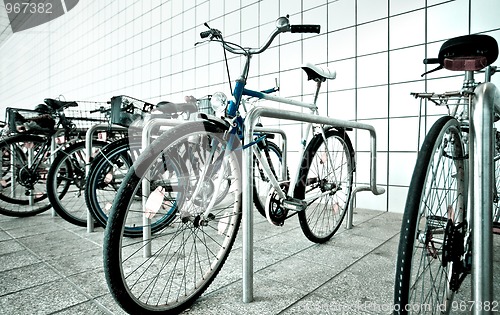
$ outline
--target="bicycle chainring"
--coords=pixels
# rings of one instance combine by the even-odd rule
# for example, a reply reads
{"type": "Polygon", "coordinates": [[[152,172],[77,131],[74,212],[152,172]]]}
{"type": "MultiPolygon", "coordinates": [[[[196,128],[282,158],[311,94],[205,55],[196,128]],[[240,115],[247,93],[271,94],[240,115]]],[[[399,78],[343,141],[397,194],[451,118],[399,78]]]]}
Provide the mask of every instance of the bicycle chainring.
{"type": "Polygon", "coordinates": [[[18,180],[19,184],[20,184],[28,189],[34,189],[34,185],[38,182],[39,178],[39,175],[35,172],[31,171],[28,167],[24,166],[26,167],[21,168],[18,173],[18,180]]]}
{"type": "MultiPolygon", "coordinates": [[[[283,226],[285,219],[287,218],[288,210],[282,207],[282,203],[274,187],[271,187],[266,200],[265,211],[267,220],[272,224],[278,226],[283,226]]],[[[286,194],[288,190],[289,184],[288,182],[284,183],[281,183],[280,186],[285,194],[286,194]]]]}

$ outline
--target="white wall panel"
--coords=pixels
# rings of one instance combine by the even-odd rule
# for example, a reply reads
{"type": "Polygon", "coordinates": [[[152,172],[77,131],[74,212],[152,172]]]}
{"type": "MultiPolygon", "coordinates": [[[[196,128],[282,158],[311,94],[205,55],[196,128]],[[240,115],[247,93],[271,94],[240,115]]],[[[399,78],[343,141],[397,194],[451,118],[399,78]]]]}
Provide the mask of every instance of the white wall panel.
{"type": "MultiPolygon", "coordinates": [[[[500,2],[496,0],[218,0],[157,0],[153,1],[112,0],[81,2],[66,15],[30,30],[14,34],[0,46],[0,112],[7,106],[31,108],[47,97],[62,95],[67,99],[105,101],[115,95],[126,94],[153,102],[162,99],[181,102],[187,93],[200,97],[218,91],[230,92],[220,44],[202,44],[194,47],[206,22],[225,33],[227,39],[246,46],[257,46],[265,42],[279,15],[290,14],[291,24],[321,24],[321,34],[281,34],[268,51],[252,60],[249,87],[257,90],[273,87],[277,78],[282,89],[276,94],[311,101],[315,87],[298,67],[307,60],[337,70],[337,79],[325,83],[319,98],[321,112],[333,117],[360,121],[373,124],[377,128],[379,157],[377,178],[389,189],[385,195],[375,197],[368,193],[359,194],[357,206],[402,212],[411,170],[407,165],[415,160],[418,143],[418,123],[419,101],[410,96],[410,92],[425,90],[439,92],[460,87],[462,79],[456,72],[440,71],[423,78],[419,76],[427,69],[422,63],[424,57],[436,57],[442,43],[450,37],[472,33],[487,33],[500,40],[500,21],[496,13],[500,11],[500,2]]],[[[356,179],[360,184],[369,180],[369,139],[365,132],[351,132],[352,142],[359,151],[356,179]]],[[[291,139],[301,135],[303,126],[298,123],[265,119],[266,125],[285,126],[291,139]]],[[[447,109],[429,104],[424,110],[429,116],[424,120],[427,129],[447,109]]],[[[242,60],[228,54],[231,77],[234,81],[239,75],[242,60]]],[[[292,146],[291,161],[299,160],[297,142],[292,146]]],[[[290,108],[285,106],[268,103],[279,108],[290,108]]],[[[492,79],[500,84],[500,77],[492,79]]]]}

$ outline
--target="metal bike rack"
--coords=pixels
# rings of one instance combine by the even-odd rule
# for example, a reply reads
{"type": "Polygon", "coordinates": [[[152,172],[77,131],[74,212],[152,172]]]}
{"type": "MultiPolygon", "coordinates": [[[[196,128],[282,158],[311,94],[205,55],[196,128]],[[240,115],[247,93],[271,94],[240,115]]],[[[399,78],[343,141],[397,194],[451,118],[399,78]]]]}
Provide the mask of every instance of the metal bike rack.
{"type": "MultiPolygon", "coordinates": [[[[94,133],[101,130],[109,130],[122,131],[128,129],[124,127],[117,125],[102,124],[98,124],[89,128],[86,133],[85,142],[86,154],[85,159],[86,157],[85,164],[85,171],[86,177],[90,170],[90,160],[92,153],[92,141],[94,133]]],[[[88,210],[87,213],[87,232],[90,233],[94,231],[94,221],[92,216],[88,210]]]]}
{"type": "MultiPolygon", "coordinates": [[[[151,136],[151,132],[152,128],[158,126],[169,127],[173,127],[185,122],[186,121],[161,118],[153,118],[146,122],[142,131],[141,146],[143,150],[149,145],[151,136]]],[[[143,215],[143,256],[146,258],[151,256],[151,219],[143,215]]],[[[143,196],[142,200],[143,208],[145,214],[145,208],[147,197],[150,193],[150,186],[147,179],[142,182],[142,188],[143,196]]],[[[144,176],[148,177],[149,173],[144,176]]]]}
{"type": "MultiPolygon", "coordinates": [[[[250,143],[255,129],[255,125],[259,117],[263,117],[276,118],[304,122],[315,123],[340,127],[366,130],[370,132],[371,141],[370,144],[370,151],[371,157],[370,164],[371,168],[370,177],[370,186],[364,187],[360,187],[354,190],[352,198],[354,198],[354,194],[360,191],[370,191],[376,195],[384,193],[385,189],[376,185],[376,133],[374,127],[370,125],[361,123],[342,120],[297,112],[259,106],[251,109],[247,114],[245,122],[244,139],[244,143],[250,143]]],[[[242,185],[242,195],[243,216],[242,220],[243,246],[243,302],[248,303],[253,301],[253,201],[253,181],[250,179],[253,173],[252,150],[243,150],[242,185]]],[[[352,202],[349,206],[349,211],[352,211],[352,202]]],[[[352,221],[352,212],[350,216],[352,221]]]]}
{"type": "MultiPolygon", "coordinates": [[[[492,256],[492,228],[493,204],[491,188],[494,183],[493,151],[495,138],[493,127],[494,108],[500,106],[500,93],[493,83],[484,83],[475,88],[475,93],[470,112],[474,114],[470,118],[469,157],[473,164],[473,176],[469,176],[469,207],[473,212],[471,217],[472,221],[472,298],[476,306],[482,306],[486,302],[491,303],[493,299],[493,290],[492,281],[493,277],[492,256]]],[[[484,314],[484,310],[479,307],[474,307],[473,314],[477,315],[484,314]]]]}

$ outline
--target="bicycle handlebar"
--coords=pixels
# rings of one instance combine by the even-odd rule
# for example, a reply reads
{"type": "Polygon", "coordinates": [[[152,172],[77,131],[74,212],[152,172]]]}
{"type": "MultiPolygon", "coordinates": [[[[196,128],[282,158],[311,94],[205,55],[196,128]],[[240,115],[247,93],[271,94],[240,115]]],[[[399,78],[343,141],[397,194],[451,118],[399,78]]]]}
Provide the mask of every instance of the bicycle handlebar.
{"type": "Polygon", "coordinates": [[[208,36],[212,35],[212,30],[207,30],[209,31],[204,31],[200,33],[200,37],[204,39],[205,38],[210,37],[208,36]]]}
{"type": "Polygon", "coordinates": [[[102,106],[94,110],[90,110],[89,112],[90,114],[99,112],[103,113],[110,112],[111,110],[110,108],[106,108],[102,106]]]}
{"type": "Polygon", "coordinates": [[[278,18],[276,22],[276,28],[269,36],[266,42],[259,48],[244,48],[233,44],[233,45],[222,40],[222,34],[219,30],[210,28],[206,22],[205,26],[209,27],[209,30],[200,33],[200,37],[203,38],[211,37],[210,40],[216,39],[220,41],[223,45],[224,49],[232,53],[237,54],[248,55],[259,54],[266,50],[270,45],[274,39],[278,34],[286,32],[297,33],[320,33],[320,25],[290,25],[289,23],[288,16],[278,18]]]}
{"type": "Polygon", "coordinates": [[[319,34],[320,32],[320,25],[291,25],[290,29],[291,31],[291,33],[315,33],[319,34]]]}

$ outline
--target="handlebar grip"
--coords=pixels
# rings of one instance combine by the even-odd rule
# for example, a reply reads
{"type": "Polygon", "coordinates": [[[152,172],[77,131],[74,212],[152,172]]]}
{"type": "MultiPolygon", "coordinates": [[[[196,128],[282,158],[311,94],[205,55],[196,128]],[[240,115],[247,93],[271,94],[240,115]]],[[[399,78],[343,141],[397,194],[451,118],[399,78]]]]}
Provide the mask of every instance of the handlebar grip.
{"type": "Polygon", "coordinates": [[[200,37],[202,38],[206,38],[210,36],[212,33],[212,31],[210,30],[206,31],[204,31],[200,33],[200,37]]]}
{"type": "Polygon", "coordinates": [[[439,59],[437,58],[427,58],[423,60],[423,63],[426,64],[439,64],[439,59]]]}
{"type": "Polygon", "coordinates": [[[320,32],[320,25],[291,25],[291,33],[315,33],[319,34],[320,32]]]}
{"type": "Polygon", "coordinates": [[[110,111],[110,109],[107,109],[102,106],[101,107],[94,110],[90,110],[89,112],[90,114],[99,112],[104,113],[110,111]]]}

